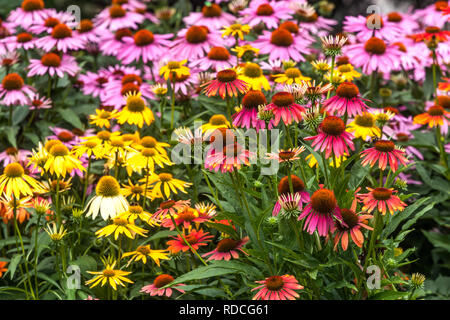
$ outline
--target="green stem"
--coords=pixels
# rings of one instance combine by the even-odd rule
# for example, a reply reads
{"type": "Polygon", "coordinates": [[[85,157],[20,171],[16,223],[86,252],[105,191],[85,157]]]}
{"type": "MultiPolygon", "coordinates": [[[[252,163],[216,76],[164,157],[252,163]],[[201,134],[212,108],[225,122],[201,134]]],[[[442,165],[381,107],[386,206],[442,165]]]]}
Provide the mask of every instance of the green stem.
{"type": "Polygon", "coordinates": [[[90,155],[88,159],[88,164],[87,169],[84,186],[83,191],[82,202],[82,206],[84,209],[84,206],[86,198],[87,189],[89,182],[89,177],[91,165],[92,157],[92,155],[90,155]]]}
{"type": "MultiPolygon", "coordinates": [[[[334,54],[331,58],[331,63],[330,78],[330,82],[332,85],[333,79],[334,68],[335,62],[335,58],[334,54]]],[[[327,94],[327,100],[330,97],[331,91],[330,89],[327,94]]]]}

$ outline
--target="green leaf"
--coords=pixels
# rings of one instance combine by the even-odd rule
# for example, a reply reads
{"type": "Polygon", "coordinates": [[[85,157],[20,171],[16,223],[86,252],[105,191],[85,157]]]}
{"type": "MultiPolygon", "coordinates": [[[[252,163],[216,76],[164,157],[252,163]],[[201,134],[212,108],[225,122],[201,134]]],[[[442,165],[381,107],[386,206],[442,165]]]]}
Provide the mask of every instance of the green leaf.
{"type": "Polygon", "coordinates": [[[73,110],[69,109],[58,109],[58,111],[64,120],[74,126],[80,129],[83,129],[83,126],[78,116],[73,110]]]}
{"type": "Polygon", "coordinates": [[[88,271],[95,271],[97,268],[97,260],[90,256],[86,255],[80,257],[74,261],[70,262],[69,265],[76,265],[80,267],[81,272],[85,274],[87,270],[88,271]]]}
{"type": "Polygon", "coordinates": [[[12,119],[12,124],[15,126],[21,124],[21,122],[25,119],[29,112],[29,107],[27,106],[15,106],[14,109],[12,119]]]}
{"type": "Polygon", "coordinates": [[[239,236],[235,229],[231,226],[219,223],[206,222],[206,225],[211,228],[213,228],[221,232],[225,233],[229,235],[234,239],[237,240],[241,238],[239,236]]]}
{"type": "Polygon", "coordinates": [[[385,292],[380,292],[370,297],[371,300],[397,300],[401,299],[405,297],[410,293],[408,292],[388,291],[383,291],[385,292]]]}
{"type": "Polygon", "coordinates": [[[10,279],[12,280],[13,278],[18,265],[20,263],[22,256],[22,254],[15,254],[11,260],[8,267],[8,271],[10,274],[10,279]]]}
{"type": "Polygon", "coordinates": [[[435,247],[442,248],[448,251],[450,251],[450,235],[433,232],[422,230],[423,233],[426,237],[435,247]]]}
{"type": "Polygon", "coordinates": [[[7,127],[3,129],[6,135],[8,141],[13,147],[17,148],[17,135],[19,131],[20,128],[17,126],[13,126],[11,127],[7,127]]]}
{"type": "Polygon", "coordinates": [[[169,287],[175,284],[187,282],[189,281],[205,279],[215,277],[236,273],[238,272],[238,270],[229,268],[218,267],[214,265],[207,265],[209,266],[204,266],[193,270],[177,278],[171,283],[167,286],[169,287]]]}

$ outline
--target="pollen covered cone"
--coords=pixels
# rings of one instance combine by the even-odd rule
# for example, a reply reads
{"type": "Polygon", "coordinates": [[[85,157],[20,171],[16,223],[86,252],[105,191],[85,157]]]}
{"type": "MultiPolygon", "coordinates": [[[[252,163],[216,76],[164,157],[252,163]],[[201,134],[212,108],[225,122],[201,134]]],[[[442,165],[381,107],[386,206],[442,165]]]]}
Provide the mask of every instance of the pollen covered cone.
{"type": "Polygon", "coordinates": [[[9,197],[13,196],[17,199],[19,199],[23,196],[31,196],[35,193],[43,192],[43,187],[41,183],[26,174],[24,169],[21,164],[17,163],[11,163],[6,166],[2,175],[0,175],[0,194],[4,194],[9,197]]]}
{"type": "Polygon", "coordinates": [[[116,179],[111,176],[103,176],[97,184],[96,189],[96,195],[90,199],[85,208],[86,216],[92,216],[93,219],[95,219],[99,213],[105,221],[129,210],[129,205],[127,201],[121,193],[120,186],[116,179]]]}
{"type": "Polygon", "coordinates": [[[145,100],[141,96],[141,92],[134,92],[132,93],[128,93],[125,95],[126,101],[126,105],[117,115],[117,122],[120,124],[127,123],[133,125],[137,125],[140,129],[145,125],[143,124],[149,125],[155,120],[153,113],[147,106],[145,100]]]}
{"type": "Polygon", "coordinates": [[[66,146],[60,142],[55,144],[48,149],[48,157],[46,162],[44,166],[44,170],[49,172],[50,174],[54,174],[58,177],[64,178],[67,174],[70,174],[73,170],[86,171],[80,160],[72,154],[66,146]]]}

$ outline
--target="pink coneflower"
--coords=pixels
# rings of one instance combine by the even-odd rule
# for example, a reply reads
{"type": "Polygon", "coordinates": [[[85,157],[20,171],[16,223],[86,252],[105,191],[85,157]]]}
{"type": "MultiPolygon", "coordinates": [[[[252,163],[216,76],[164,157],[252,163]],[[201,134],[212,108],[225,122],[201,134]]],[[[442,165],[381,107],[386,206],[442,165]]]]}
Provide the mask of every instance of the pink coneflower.
{"type": "Polygon", "coordinates": [[[327,236],[329,231],[334,227],[334,218],[342,222],[342,217],[333,191],[323,188],[321,188],[312,194],[310,203],[305,208],[298,218],[298,220],[306,218],[304,227],[311,235],[317,229],[320,236],[327,236]]]}
{"type": "Polygon", "coordinates": [[[364,205],[363,210],[367,210],[368,212],[372,212],[375,210],[377,210],[384,215],[385,215],[388,209],[392,216],[396,211],[403,211],[407,205],[397,196],[393,194],[396,192],[393,188],[384,188],[380,187],[374,189],[367,187],[367,189],[370,192],[366,194],[359,194],[358,197],[363,201],[364,205]]]}
{"type": "Polygon", "coordinates": [[[305,41],[300,37],[294,37],[288,29],[280,28],[271,32],[267,31],[263,31],[263,35],[256,40],[252,42],[253,46],[259,49],[261,54],[269,54],[269,60],[275,60],[279,59],[285,61],[291,60],[296,61],[305,61],[303,54],[310,54],[311,52],[308,46],[311,42],[305,41]]]}
{"type": "Polygon", "coordinates": [[[99,46],[100,51],[105,55],[110,55],[114,56],[118,55],[124,44],[124,39],[128,37],[132,38],[133,34],[131,30],[127,28],[122,28],[113,32],[108,30],[102,30],[103,35],[101,35],[99,46]]]}
{"type": "Polygon", "coordinates": [[[29,102],[29,97],[36,91],[31,86],[25,85],[24,81],[20,75],[16,73],[10,73],[4,77],[0,85],[0,103],[7,105],[25,105],[29,102]]]}
{"type": "Polygon", "coordinates": [[[60,141],[66,146],[70,149],[74,146],[80,143],[82,140],[76,135],[73,132],[63,128],[55,127],[49,127],[49,129],[55,134],[50,136],[49,137],[48,135],[47,140],[58,140],[60,141]]]}
{"type": "Polygon", "coordinates": [[[241,248],[249,241],[249,237],[245,237],[239,240],[235,240],[231,238],[227,238],[223,239],[219,242],[214,250],[202,255],[202,257],[211,256],[206,260],[222,260],[229,261],[231,258],[238,259],[239,255],[238,250],[247,255],[249,255],[241,248]]]}
{"type": "Polygon", "coordinates": [[[359,214],[355,213],[356,205],[356,201],[355,204],[354,209],[341,209],[341,214],[343,222],[335,221],[334,232],[335,230],[334,245],[334,249],[336,250],[340,241],[343,250],[346,251],[348,247],[349,240],[349,236],[357,246],[361,248],[364,242],[364,236],[361,231],[361,227],[369,230],[373,230],[373,228],[367,225],[367,220],[374,217],[370,215],[359,214]]]}
{"type": "Polygon", "coordinates": [[[71,29],[65,23],[60,23],[53,28],[51,34],[38,39],[35,43],[37,47],[42,49],[47,52],[48,52],[56,48],[56,50],[61,51],[64,53],[68,52],[70,50],[76,50],[83,49],[84,45],[83,40],[78,37],[74,37],[71,29]]]}
{"type": "Polygon", "coordinates": [[[100,40],[100,34],[103,32],[98,29],[99,28],[94,27],[94,26],[93,22],[89,19],[84,19],[80,21],[80,22],[75,33],[75,36],[83,40],[84,43],[98,43],[100,40]]]}
{"type": "Polygon", "coordinates": [[[177,38],[172,41],[172,45],[170,51],[171,56],[177,59],[196,59],[201,57],[213,47],[223,46],[224,42],[221,36],[218,32],[214,32],[210,30],[205,26],[192,26],[187,29],[184,29],[180,31],[177,38]]]}
{"type": "Polygon", "coordinates": [[[396,45],[387,45],[383,39],[372,37],[364,43],[349,45],[343,47],[343,52],[348,56],[355,67],[362,67],[364,73],[369,74],[379,71],[385,72],[389,72],[398,68],[401,53],[396,45]]]}
{"type": "Polygon", "coordinates": [[[206,56],[200,58],[195,60],[190,63],[190,67],[197,67],[202,70],[206,70],[210,69],[218,71],[220,70],[227,69],[231,68],[236,65],[237,61],[236,56],[231,55],[228,50],[224,47],[212,47],[206,56]]]}
{"type": "Polygon", "coordinates": [[[297,283],[299,282],[293,277],[295,276],[287,275],[279,276],[275,275],[267,278],[261,281],[255,281],[262,285],[260,285],[250,291],[260,290],[256,294],[251,300],[295,300],[300,295],[293,290],[299,290],[305,288],[301,285],[297,283]]]}
{"type": "Polygon", "coordinates": [[[233,144],[229,144],[224,146],[222,150],[215,150],[215,152],[208,155],[205,161],[205,168],[206,168],[212,171],[218,172],[219,170],[223,173],[232,172],[236,169],[240,169],[242,165],[250,166],[250,159],[256,155],[254,153],[246,149],[238,143],[234,142],[233,144]]]}
{"type": "Polygon", "coordinates": [[[283,207],[283,204],[290,200],[294,200],[294,198],[300,198],[297,204],[300,211],[303,205],[302,203],[307,203],[310,201],[310,197],[309,193],[305,189],[305,184],[300,178],[295,175],[291,175],[291,179],[293,190],[292,189],[293,195],[291,192],[289,182],[289,177],[287,176],[283,177],[280,181],[278,185],[278,191],[279,197],[276,202],[272,213],[273,216],[277,216],[283,207]],[[284,198],[280,197],[284,196],[284,198]]]}
{"type": "Polygon", "coordinates": [[[404,165],[405,165],[410,161],[404,157],[405,151],[398,149],[392,141],[386,140],[379,140],[373,143],[373,147],[365,150],[361,152],[362,166],[366,166],[368,163],[372,168],[378,161],[378,166],[381,170],[385,170],[388,164],[394,173],[398,168],[399,162],[404,165]]]}
{"type": "Polygon", "coordinates": [[[29,50],[35,48],[36,38],[34,38],[32,34],[27,32],[23,32],[16,35],[8,37],[2,40],[2,42],[8,49],[10,51],[21,49],[25,50],[29,50]]]}
{"type": "Polygon", "coordinates": [[[237,78],[237,73],[231,69],[223,70],[217,73],[216,79],[207,82],[202,85],[204,92],[207,96],[214,96],[218,94],[223,100],[226,97],[231,97],[235,96],[237,97],[239,93],[245,93],[248,88],[248,84],[245,82],[237,78]]]}
{"type": "Polygon", "coordinates": [[[428,50],[424,50],[422,46],[415,43],[412,39],[408,38],[400,39],[402,41],[395,42],[393,43],[398,49],[401,53],[398,66],[396,70],[400,71],[403,69],[407,71],[419,69],[423,69],[423,64],[428,58],[429,54],[428,50]]]}
{"type": "Polygon", "coordinates": [[[137,92],[141,92],[143,98],[145,98],[152,101],[155,97],[151,85],[143,80],[139,75],[135,74],[126,74],[119,80],[115,80],[109,81],[105,86],[106,95],[101,98],[103,104],[113,106],[117,109],[125,105],[126,105],[126,100],[125,95],[129,93],[137,92]]]}
{"type": "Polygon", "coordinates": [[[27,158],[31,155],[31,152],[27,150],[20,150],[13,147],[9,147],[4,150],[4,151],[0,153],[0,163],[3,163],[3,167],[6,167],[8,164],[18,162],[26,162],[27,158]]]}
{"type": "Polygon", "coordinates": [[[0,56],[0,65],[3,67],[9,68],[19,62],[19,54],[15,51],[8,51],[0,56]]]}
{"type": "Polygon", "coordinates": [[[319,126],[318,131],[318,135],[310,137],[305,138],[305,140],[314,140],[311,146],[315,148],[313,149],[316,151],[320,150],[321,152],[325,151],[325,157],[329,158],[332,153],[338,158],[345,154],[349,154],[348,148],[354,151],[354,145],[352,140],[353,136],[351,133],[345,131],[346,126],[342,119],[338,117],[334,116],[327,116],[322,122],[319,126]]]}
{"type": "Polygon", "coordinates": [[[302,118],[301,114],[307,110],[300,105],[295,103],[294,97],[291,93],[287,92],[277,92],[272,98],[271,103],[267,105],[267,108],[273,112],[275,118],[273,123],[276,127],[282,119],[283,123],[287,126],[294,122],[300,122],[302,118]]]}
{"type": "Polygon", "coordinates": [[[71,29],[76,27],[75,17],[67,12],[59,12],[49,8],[48,15],[45,19],[34,24],[28,28],[28,31],[34,34],[39,35],[45,33],[50,34],[55,26],[61,23],[68,25],[71,29]]]}
{"type": "MultiPolygon", "coordinates": [[[[408,13],[395,12],[391,12],[383,19],[395,24],[400,27],[403,31],[403,34],[411,34],[416,30],[419,28],[419,23],[408,13]]],[[[395,39],[392,40],[395,41],[395,39]]]]}
{"type": "Polygon", "coordinates": [[[361,114],[366,111],[368,107],[363,101],[370,101],[362,98],[359,91],[358,87],[354,84],[350,82],[345,82],[340,84],[336,90],[336,95],[330,98],[323,103],[326,113],[327,112],[334,115],[340,116],[344,116],[346,114],[351,117],[361,114]]]}
{"type": "Polygon", "coordinates": [[[156,61],[167,52],[167,48],[172,42],[168,40],[173,36],[170,34],[155,34],[150,31],[145,29],[141,29],[135,33],[133,37],[126,37],[122,38],[123,44],[116,57],[125,64],[129,64],[135,61],[136,62],[142,61],[145,63],[156,61]]]}
{"type": "Polygon", "coordinates": [[[222,11],[221,7],[216,4],[211,4],[211,5],[203,7],[201,12],[191,12],[187,17],[183,18],[184,23],[188,26],[197,25],[204,25],[216,30],[218,30],[224,26],[228,25],[234,22],[236,18],[232,15],[228,13],[222,11]]]}
{"type": "Polygon", "coordinates": [[[101,29],[107,29],[111,31],[115,31],[119,29],[128,28],[133,29],[137,29],[139,24],[144,21],[144,16],[139,13],[126,10],[121,6],[117,4],[113,4],[100,12],[96,17],[94,22],[97,27],[101,29]]]}
{"type": "Polygon", "coordinates": [[[66,73],[70,76],[74,76],[80,69],[77,64],[75,58],[64,53],[61,58],[58,54],[52,53],[48,53],[44,55],[40,60],[36,59],[31,59],[28,67],[29,69],[28,76],[31,77],[37,75],[42,76],[47,74],[51,77],[57,76],[62,79],[66,73]]]}
{"type": "Polygon", "coordinates": [[[316,35],[322,37],[327,35],[333,30],[333,26],[337,24],[337,21],[332,19],[328,19],[318,15],[314,8],[306,2],[299,1],[295,0],[291,0],[289,4],[291,10],[295,13],[295,17],[300,21],[300,26],[304,29],[308,31],[312,35],[316,35]]]}
{"type": "Polygon", "coordinates": [[[356,17],[350,16],[346,16],[344,23],[344,31],[352,33],[357,33],[356,36],[359,41],[364,42],[368,40],[373,37],[376,37],[386,41],[394,41],[400,37],[403,33],[402,28],[395,23],[388,20],[383,19],[379,14],[372,14],[366,17],[360,15],[356,17]]]}
{"type": "MultiPolygon", "coordinates": [[[[190,244],[193,249],[198,250],[200,246],[206,246],[213,236],[206,232],[205,234],[202,229],[198,230],[192,229],[188,235],[184,235],[184,237],[189,244],[190,244]]],[[[189,246],[179,234],[175,237],[170,237],[174,239],[167,241],[168,246],[169,244],[168,250],[172,253],[177,253],[181,251],[185,252],[191,249],[189,246]]]]}
{"type": "Polygon", "coordinates": [[[171,296],[173,292],[172,288],[182,293],[186,292],[185,291],[177,287],[185,286],[185,284],[177,284],[170,288],[162,288],[174,281],[174,278],[170,275],[166,274],[162,274],[155,278],[153,283],[149,285],[145,286],[141,288],[140,292],[148,293],[152,296],[161,296],[166,295],[164,296],[170,297],[171,296]]]}
{"type": "MultiPolygon", "coordinates": [[[[185,229],[189,229],[194,223],[197,227],[201,223],[205,222],[209,220],[209,218],[205,216],[200,216],[197,210],[193,208],[187,206],[180,210],[173,216],[175,222],[177,226],[181,225],[185,229]]],[[[161,221],[161,226],[168,228],[172,230],[176,229],[170,216],[167,216],[161,221]]]]}
{"type": "Polygon", "coordinates": [[[45,6],[43,0],[23,0],[21,6],[21,7],[14,9],[16,10],[11,11],[9,15],[7,20],[21,27],[26,30],[32,25],[40,22],[45,19],[48,15],[49,10],[44,8],[45,6]]]}
{"type": "Polygon", "coordinates": [[[249,7],[239,12],[240,15],[243,16],[242,23],[247,24],[253,27],[261,23],[263,23],[268,29],[277,28],[279,21],[283,20],[287,20],[291,19],[290,11],[284,2],[266,1],[252,1],[249,6],[249,7]]]}
{"type": "Polygon", "coordinates": [[[278,152],[274,152],[266,154],[266,159],[276,160],[280,163],[289,162],[287,163],[292,162],[300,159],[299,155],[305,150],[305,146],[300,146],[302,147],[298,147],[284,150],[279,150],[278,152]]]}
{"type": "Polygon", "coordinates": [[[152,219],[157,220],[167,215],[173,215],[173,216],[179,211],[186,207],[190,207],[190,200],[180,200],[176,201],[172,200],[168,200],[162,202],[157,209],[157,211],[152,215],[152,219]]]}
{"type": "Polygon", "coordinates": [[[199,70],[190,69],[190,74],[178,76],[178,75],[173,76],[174,72],[169,75],[170,82],[174,85],[175,93],[185,96],[195,97],[198,94],[193,89],[197,87],[198,81],[199,70]]]}
{"type": "MultiPolygon", "coordinates": [[[[267,102],[265,96],[261,91],[257,90],[249,90],[245,95],[242,100],[242,109],[238,112],[232,115],[233,121],[233,125],[237,127],[244,127],[248,129],[253,128],[257,130],[266,128],[266,122],[258,118],[258,107],[266,104],[267,102]]],[[[271,129],[273,125],[272,120],[269,124],[269,129],[271,129]]]]}
{"type": "Polygon", "coordinates": [[[77,79],[83,83],[82,90],[85,95],[90,95],[95,98],[99,96],[102,101],[106,96],[107,92],[106,87],[109,81],[109,73],[105,70],[99,70],[97,74],[89,71],[87,71],[85,75],[81,74],[77,79]]]}
{"type": "Polygon", "coordinates": [[[448,17],[442,13],[449,7],[448,1],[438,1],[434,4],[432,4],[423,9],[416,9],[412,17],[417,21],[420,21],[424,25],[434,25],[441,28],[445,25],[448,20],[448,17]]]}
{"type": "Polygon", "coordinates": [[[38,93],[34,93],[30,95],[28,105],[30,106],[30,110],[39,109],[48,109],[52,107],[52,100],[43,96],[39,96],[41,95],[38,93]]]}

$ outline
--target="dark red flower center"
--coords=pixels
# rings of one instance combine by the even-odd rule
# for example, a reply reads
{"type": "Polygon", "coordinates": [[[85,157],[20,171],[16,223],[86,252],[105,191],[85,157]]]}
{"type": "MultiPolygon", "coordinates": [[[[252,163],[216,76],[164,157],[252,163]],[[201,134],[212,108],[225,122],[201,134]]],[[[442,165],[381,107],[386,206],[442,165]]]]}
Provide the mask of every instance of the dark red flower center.
{"type": "Polygon", "coordinates": [[[375,150],[382,152],[390,152],[394,150],[395,149],[395,145],[392,141],[386,140],[379,140],[374,143],[375,150]]]}
{"type": "Polygon", "coordinates": [[[140,86],[142,83],[142,78],[139,76],[135,74],[127,74],[123,76],[122,81],[122,85],[129,84],[127,83],[132,83],[136,84],[140,86]]]}
{"type": "Polygon", "coordinates": [[[439,33],[442,30],[438,27],[434,26],[429,26],[425,28],[425,32],[431,34],[439,33]]]}
{"type": "Polygon", "coordinates": [[[391,106],[387,106],[386,108],[385,106],[383,110],[386,111],[388,111],[395,114],[395,115],[399,115],[400,113],[400,111],[396,108],[391,106]]]}
{"type": "Polygon", "coordinates": [[[133,83],[126,83],[126,84],[122,86],[121,93],[122,96],[126,95],[128,93],[138,92],[140,91],[140,87],[137,85],[133,83]]]}
{"type": "Polygon", "coordinates": [[[286,21],[281,24],[280,24],[279,28],[281,29],[285,29],[294,34],[298,34],[299,30],[299,28],[297,24],[291,21],[286,21]]]}
{"type": "Polygon", "coordinates": [[[358,87],[354,84],[350,82],[345,82],[341,84],[340,84],[336,90],[336,94],[340,97],[351,99],[356,97],[359,95],[359,91],[358,87]]]}
{"type": "Polygon", "coordinates": [[[277,291],[283,288],[284,284],[283,278],[280,276],[272,276],[268,278],[267,278],[265,282],[266,288],[272,291],[277,291]]]}
{"type": "Polygon", "coordinates": [[[231,69],[228,69],[220,71],[217,74],[217,80],[221,82],[231,82],[237,79],[237,75],[235,71],[231,69]]]}
{"type": "Polygon", "coordinates": [[[239,242],[230,238],[227,238],[220,241],[219,242],[216,249],[217,251],[222,253],[231,251],[233,249],[237,246],[238,243],[239,242]]]}
{"type": "Polygon", "coordinates": [[[446,96],[442,95],[436,98],[436,105],[441,106],[446,109],[450,108],[450,96],[446,96]]]}
{"type": "Polygon", "coordinates": [[[337,201],[332,191],[327,189],[320,189],[313,193],[311,197],[311,205],[314,210],[321,214],[329,214],[334,210],[337,205],[337,201]]]}
{"type": "Polygon", "coordinates": [[[72,30],[65,24],[60,23],[53,28],[51,36],[55,39],[62,39],[67,38],[72,36],[72,30]]]}
{"type": "Polygon", "coordinates": [[[8,91],[17,90],[21,89],[24,85],[24,81],[20,75],[16,73],[10,73],[3,78],[2,83],[3,88],[8,91]]]}
{"type": "Polygon", "coordinates": [[[280,151],[279,154],[279,158],[282,160],[287,161],[293,158],[294,158],[295,154],[295,152],[291,151],[280,151]]]}
{"type": "Polygon", "coordinates": [[[47,53],[41,58],[41,62],[44,66],[51,67],[59,67],[61,64],[61,59],[57,54],[53,53],[47,53]]]}
{"type": "Polygon", "coordinates": [[[322,131],[329,135],[338,136],[342,134],[345,130],[345,124],[343,120],[338,117],[334,116],[328,116],[322,121],[321,126],[322,131]]]}
{"type": "Polygon", "coordinates": [[[188,207],[186,207],[183,211],[178,213],[178,219],[181,219],[185,221],[191,221],[195,219],[196,217],[194,209],[192,209],[188,207]]]}
{"type": "Polygon", "coordinates": [[[16,39],[18,43],[25,43],[31,41],[33,37],[30,33],[23,32],[23,33],[18,34],[16,39]]]}
{"type": "Polygon", "coordinates": [[[24,0],[21,5],[22,9],[27,12],[30,12],[44,9],[44,1],[40,0],[24,0]]]}
{"type": "Polygon", "coordinates": [[[211,48],[208,54],[208,58],[211,60],[226,61],[229,59],[230,55],[229,51],[226,48],[222,47],[214,47],[212,48],[211,48]]]}
{"type": "Polygon", "coordinates": [[[13,156],[18,154],[18,150],[16,148],[12,147],[8,147],[5,151],[7,155],[13,156]]]}
{"type": "Polygon", "coordinates": [[[448,2],[446,1],[438,1],[435,3],[435,7],[436,11],[444,11],[448,6],[448,2]]]}
{"type": "Polygon", "coordinates": [[[409,139],[409,135],[405,133],[397,133],[396,136],[398,141],[403,142],[407,142],[409,139]]]}
{"type": "Polygon", "coordinates": [[[171,276],[167,274],[162,274],[155,278],[153,283],[156,288],[158,288],[158,289],[163,287],[174,281],[174,278],[171,276]]]}
{"type": "Polygon", "coordinates": [[[82,130],[77,128],[73,128],[75,129],[72,129],[72,133],[77,136],[82,136],[86,133],[82,130]]]}
{"type": "Polygon", "coordinates": [[[377,200],[388,200],[390,199],[392,194],[392,190],[385,188],[381,188],[380,186],[379,188],[375,188],[372,192],[373,197],[377,200]]]}
{"type": "Polygon", "coordinates": [[[117,41],[121,41],[123,37],[132,37],[133,35],[131,30],[127,28],[121,28],[123,29],[118,29],[115,33],[115,38],[117,41]]]}
{"type": "Polygon", "coordinates": [[[208,6],[204,6],[202,9],[202,13],[204,17],[220,17],[222,11],[219,5],[215,4],[212,4],[208,6]]]}
{"type": "Polygon", "coordinates": [[[69,142],[73,140],[74,136],[71,132],[67,131],[61,131],[57,136],[60,141],[65,142],[69,142]]]}
{"type": "Polygon", "coordinates": [[[347,56],[341,56],[337,58],[336,63],[337,66],[349,64],[350,62],[349,57],[347,56]]]}
{"type": "Polygon", "coordinates": [[[91,20],[89,19],[84,19],[80,21],[79,28],[79,32],[81,33],[85,33],[90,31],[93,30],[94,26],[91,20]]]}
{"type": "Polygon", "coordinates": [[[242,104],[245,109],[250,110],[254,109],[258,109],[258,106],[263,105],[267,103],[267,101],[264,95],[261,91],[255,90],[251,90],[246,93],[242,100],[242,104]]]}
{"type": "Polygon", "coordinates": [[[270,42],[275,45],[283,47],[288,47],[292,44],[294,40],[292,35],[291,32],[286,29],[280,29],[274,30],[271,35],[271,39],[270,42]]]}
{"type": "Polygon", "coordinates": [[[295,102],[294,98],[292,94],[288,92],[277,92],[272,98],[272,103],[276,105],[278,107],[287,107],[291,105],[295,102]]]}
{"type": "Polygon", "coordinates": [[[123,17],[126,15],[126,11],[119,5],[118,4],[114,4],[110,7],[109,11],[110,17],[113,18],[118,18],[123,17]]]}
{"type": "Polygon", "coordinates": [[[434,116],[443,116],[445,112],[444,108],[438,105],[434,105],[429,108],[427,112],[428,112],[429,115],[434,116]]]}
{"type": "Polygon", "coordinates": [[[383,40],[376,37],[373,37],[366,41],[366,42],[364,47],[366,52],[378,55],[381,55],[385,53],[386,49],[386,44],[383,40]]]}
{"type": "Polygon", "coordinates": [[[137,31],[134,36],[134,41],[137,46],[145,46],[150,44],[154,42],[154,35],[151,31],[143,29],[138,31],[137,31]]]}
{"type": "MultiPolygon", "coordinates": [[[[284,176],[280,181],[278,185],[278,191],[279,195],[285,195],[291,193],[290,191],[289,180],[288,176],[284,176]]],[[[295,193],[303,191],[305,189],[305,185],[302,179],[301,179],[295,175],[291,175],[291,179],[293,188],[293,192],[295,193]]]]}
{"type": "Polygon", "coordinates": [[[356,226],[359,222],[358,216],[357,215],[354,211],[347,209],[341,209],[341,215],[343,220],[348,227],[348,229],[351,229],[356,226]]]}
{"type": "Polygon", "coordinates": [[[196,244],[198,241],[197,237],[193,234],[188,234],[190,235],[185,236],[186,242],[190,244],[191,245],[196,244]]]}
{"type": "Polygon", "coordinates": [[[206,41],[208,34],[209,31],[207,27],[203,26],[191,26],[187,31],[185,35],[186,40],[190,43],[197,44],[206,41]]]}
{"type": "Polygon", "coordinates": [[[259,16],[269,16],[273,14],[274,12],[274,10],[270,4],[262,4],[258,6],[256,13],[259,16]]]}
{"type": "Polygon", "coordinates": [[[389,13],[387,17],[389,22],[393,22],[397,23],[402,21],[403,19],[401,15],[397,12],[393,12],[389,13]]]}

